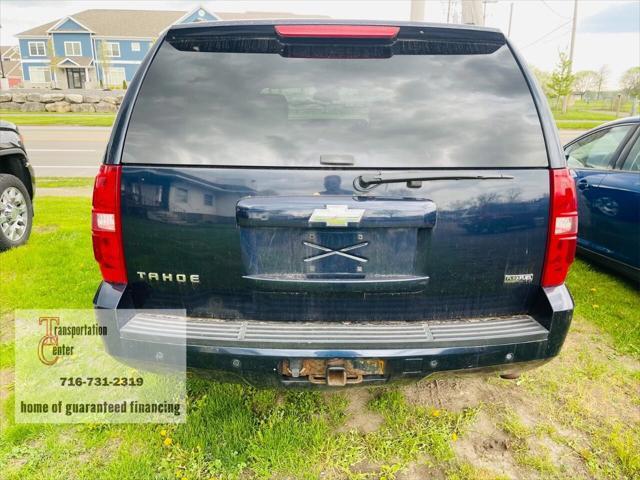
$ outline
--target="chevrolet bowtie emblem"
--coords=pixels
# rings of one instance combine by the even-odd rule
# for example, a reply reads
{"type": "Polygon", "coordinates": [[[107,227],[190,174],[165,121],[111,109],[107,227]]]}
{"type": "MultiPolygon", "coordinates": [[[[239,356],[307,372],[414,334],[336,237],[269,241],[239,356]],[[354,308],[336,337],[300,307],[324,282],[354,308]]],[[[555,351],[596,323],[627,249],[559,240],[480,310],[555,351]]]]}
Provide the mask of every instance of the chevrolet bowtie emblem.
{"type": "Polygon", "coordinates": [[[325,223],[327,227],[347,227],[351,223],[359,223],[364,215],[365,209],[349,209],[347,205],[326,205],[326,208],[322,209],[315,209],[309,219],[309,223],[325,223]]]}

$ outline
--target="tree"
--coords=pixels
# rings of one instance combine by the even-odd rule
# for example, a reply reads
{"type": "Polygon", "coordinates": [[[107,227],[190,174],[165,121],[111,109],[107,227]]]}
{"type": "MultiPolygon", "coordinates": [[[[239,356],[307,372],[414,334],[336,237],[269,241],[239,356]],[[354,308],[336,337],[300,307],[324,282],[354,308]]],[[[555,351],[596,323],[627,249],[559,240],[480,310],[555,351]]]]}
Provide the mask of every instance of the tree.
{"type": "Polygon", "coordinates": [[[640,66],[628,69],[621,77],[620,83],[624,92],[630,97],[640,97],[640,66]]]}
{"type": "MultiPolygon", "coordinates": [[[[571,74],[571,62],[567,57],[566,52],[559,52],[559,60],[555,70],[551,74],[550,80],[547,85],[551,92],[552,98],[556,98],[556,107],[561,98],[571,94],[575,76],[571,74]]],[[[565,105],[563,105],[563,113],[566,113],[565,105]]]]}
{"type": "Polygon", "coordinates": [[[101,73],[100,78],[100,82],[101,88],[109,89],[109,78],[107,78],[107,72],[109,71],[110,59],[109,53],[107,49],[107,44],[103,39],[97,43],[98,57],[101,73]]]}
{"type": "Polygon", "coordinates": [[[607,65],[603,65],[597,72],[597,89],[596,100],[599,99],[602,89],[606,84],[607,80],[609,76],[609,69],[607,65]]]}
{"type": "Polygon", "coordinates": [[[547,84],[550,82],[550,75],[548,72],[541,70],[534,66],[530,66],[531,69],[538,83],[547,97],[552,97],[552,94],[547,84]]]}
{"type": "Polygon", "coordinates": [[[598,73],[594,71],[586,71],[582,71],[576,72],[575,76],[574,85],[573,91],[580,95],[581,100],[588,91],[593,91],[597,87],[598,81],[598,73]]]}
{"type": "Polygon", "coordinates": [[[55,52],[52,38],[46,41],[46,53],[50,61],[49,64],[50,79],[50,83],[49,87],[53,87],[57,86],[55,79],[56,78],[55,71],[55,65],[57,62],[57,57],[55,56],[55,52]]]}

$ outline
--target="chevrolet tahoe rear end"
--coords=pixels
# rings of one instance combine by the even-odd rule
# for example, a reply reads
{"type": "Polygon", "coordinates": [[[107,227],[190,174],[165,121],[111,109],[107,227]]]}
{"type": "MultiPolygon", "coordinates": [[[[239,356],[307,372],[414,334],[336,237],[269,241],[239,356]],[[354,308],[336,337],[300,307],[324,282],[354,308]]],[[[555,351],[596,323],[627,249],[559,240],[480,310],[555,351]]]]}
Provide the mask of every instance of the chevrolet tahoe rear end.
{"type": "Polygon", "coordinates": [[[161,357],[181,342],[186,344],[188,368],[223,379],[240,379],[254,384],[294,386],[372,384],[407,378],[419,379],[438,372],[479,370],[511,375],[551,359],[559,352],[571,322],[573,303],[564,281],[575,251],[577,220],[575,192],[546,102],[518,54],[499,31],[415,23],[221,22],[172,27],[155,45],[131,85],[119,113],[95,187],[93,215],[94,251],[104,279],[94,299],[99,321],[120,333],[106,345],[112,354],[126,360],[143,351],[161,357]],[[162,315],[168,308],[185,314],[162,315]]]}

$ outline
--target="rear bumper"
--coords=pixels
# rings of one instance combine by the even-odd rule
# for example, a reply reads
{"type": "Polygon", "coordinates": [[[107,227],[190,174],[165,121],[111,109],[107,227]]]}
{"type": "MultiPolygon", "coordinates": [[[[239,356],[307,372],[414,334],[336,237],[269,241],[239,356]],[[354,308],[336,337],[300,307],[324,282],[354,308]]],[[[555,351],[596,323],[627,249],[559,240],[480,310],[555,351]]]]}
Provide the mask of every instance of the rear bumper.
{"type": "Polygon", "coordinates": [[[127,310],[125,288],[103,283],[94,298],[98,322],[119,334],[110,336],[105,345],[110,354],[125,361],[152,366],[156,357],[169,358],[186,347],[188,368],[210,377],[225,381],[243,381],[258,386],[317,386],[304,376],[294,376],[283,373],[283,363],[297,359],[350,361],[368,359],[382,360],[383,369],[363,377],[362,385],[423,378],[437,373],[456,371],[514,373],[542,364],[558,354],[566,336],[573,314],[573,302],[566,286],[543,289],[533,314],[441,322],[336,323],[308,323],[211,320],[162,315],[152,312],[134,312],[127,310]]]}

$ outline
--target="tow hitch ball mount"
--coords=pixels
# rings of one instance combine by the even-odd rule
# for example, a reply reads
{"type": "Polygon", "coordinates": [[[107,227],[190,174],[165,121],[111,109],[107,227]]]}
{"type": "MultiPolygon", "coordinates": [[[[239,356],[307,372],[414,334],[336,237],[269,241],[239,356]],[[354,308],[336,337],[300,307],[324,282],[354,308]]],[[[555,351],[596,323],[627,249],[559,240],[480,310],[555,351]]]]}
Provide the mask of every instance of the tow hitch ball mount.
{"type": "Polygon", "coordinates": [[[376,359],[308,359],[294,358],[283,360],[280,367],[281,373],[284,377],[295,378],[305,377],[310,383],[324,385],[339,387],[349,384],[357,384],[363,382],[365,376],[372,375],[380,376],[384,374],[384,360],[376,359]]]}

